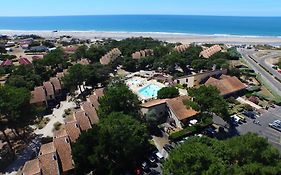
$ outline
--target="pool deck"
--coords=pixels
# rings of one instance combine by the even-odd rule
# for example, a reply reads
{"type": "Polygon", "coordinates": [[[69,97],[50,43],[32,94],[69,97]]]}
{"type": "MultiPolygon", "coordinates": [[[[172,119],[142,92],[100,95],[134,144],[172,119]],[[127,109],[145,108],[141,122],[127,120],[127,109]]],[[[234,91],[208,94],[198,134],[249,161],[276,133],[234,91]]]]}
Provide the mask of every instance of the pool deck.
{"type": "Polygon", "coordinates": [[[126,85],[136,94],[137,94],[141,101],[143,101],[153,99],[153,97],[149,97],[145,96],[140,93],[139,94],[139,90],[141,90],[143,88],[152,84],[158,86],[160,89],[167,86],[163,85],[165,84],[160,83],[155,80],[148,80],[145,78],[140,77],[136,76],[131,78],[127,80],[126,81],[126,85]]]}

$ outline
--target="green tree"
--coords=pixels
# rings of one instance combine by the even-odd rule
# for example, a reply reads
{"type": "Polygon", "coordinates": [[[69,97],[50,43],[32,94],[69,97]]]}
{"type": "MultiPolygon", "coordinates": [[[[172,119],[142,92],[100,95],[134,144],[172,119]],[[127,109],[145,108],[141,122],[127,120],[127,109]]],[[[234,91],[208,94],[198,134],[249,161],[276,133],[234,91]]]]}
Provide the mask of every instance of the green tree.
{"type": "Polygon", "coordinates": [[[87,132],[82,133],[77,142],[73,146],[73,156],[77,170],[78,174],[83,174],[88,173],[92,171],[96,174],[118,175],[125,172],[127,170],[132,170],[136,165],[138,161],[142,159],[146,151],[149,147],[149,143],[148,141],[149,137],[146,126],[135,119],[131,116],[125,115],[122,113],[113,113],[106,117],[102,119],[100,123],[92,129],[87,132]]]}
{"type": "Polygon", "coordinates": [[[96,63],[94,62],[99,62],[100,58],[104,55],[106,54],[106,49],[102,46],[91,45],[91,46],[87,51],[85,56],[90,60],[92,61],[90,62],[96,63]]]}
{"type": "Polygon", "coordinates": [[[69,91],[74,92],[78,85],[80,92],[82,92],[82,91],[81,87],[86,80],[87,79],[88,71],[86,68],[86,66],[80,64],[76,64],[74,65],[68,69],[68,73],[62,78],[64,85],[69,91]]]}
{"type": "Polygon", "coordinates": [[[82,58],[85,58],[86,56],[86,55],[88,48],[86,45],[83,45],[79,47],[78,48],[75,52],[74,54],[77,61],[78,58],[78,60],[82,58]]]}
{"type": "Polygon", "coordinates": [[[126,114],[134,116],[139,115],[139,105],[140,103],[137,96],[131,91],[129,89],[125,84],[121,83],[117,82],[119,83],[115,83],[106,90],[104,96],[98,101],[100,102],[99,111],[98,111],[101,117],[105,117],[111,113],[114,112],[123,112],[126,114]]]}
{"type": "Polygon", "coordinates": [[[179,96],[179,90],[177,88],[173,87],[165,87],[161,89],[157,92],[157,98],[160,99],[170,98],[174,98],[179,96]]]}
{"type": "Polygon", "coordinates": [[[220,116],[226,120],[227,120],[229,116],[227,106],[228,106],[226,101],[221,95],[220,97],[220,92],[218,91],[216,87],[210,86],[201,86],[198,88],[193,88],[188,90],[188,94],[193,98],[193,101],[189,103],[191,106],[193,108],[200,111],[201,112],[209,112],[214,113],[220,116]]]}
{"type": "Polygon", "coordinates": [[[182,175],[189,174],[193,175],[202,174],[231,174],[236,175],[240,174],[255,175],[257,174],[262,175],[273,175],[281,173],[281,164],[279,152],[268,143],[265,139],[254,134],[247,134],[242,136],[238,136],[224,141],[219,141],[215,139],[205,138],[192,138],[182,145],[171,152],[168,160],[164,162],[163,166],[164,166],[163,170],[165,175],[172,174],[182,175]]]}
{"type": "Polygon", "coordinates": [[[0,51],[1,57],[4,53],[8,53],[7,52],[4,45],[0,45],[0,51]]]}
{"type": "Polygon", "coordinates": [[[30,105],[30,101],[31,97],[30,91],[25,88],[18,88],[10,86],[0,86],[0,129],[4,136],[11,150],[13,150],[13,149],[12,145],[4,131],[8,128],[18,130],[16,129],[22,128],[28,125],[34,119],[36,112],[35,114],[35,109],[34,107],[30,105]]]}
{"type": "Polygon", "coordinates": [[[64,53],[61,49],[57,49],[53,51],[44,56],[43,60],[46,66],[51,66],[52,69],[56,69],[57,68],[62,69],[67,60],[64,57],[64,53]]]}

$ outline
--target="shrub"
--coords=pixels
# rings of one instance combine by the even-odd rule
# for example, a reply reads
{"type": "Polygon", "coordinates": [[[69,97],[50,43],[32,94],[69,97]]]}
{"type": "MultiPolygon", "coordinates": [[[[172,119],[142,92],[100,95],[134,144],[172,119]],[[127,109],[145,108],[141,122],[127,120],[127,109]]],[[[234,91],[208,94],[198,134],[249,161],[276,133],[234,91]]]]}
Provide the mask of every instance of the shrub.
{"type": "Polygon", "coordinates": [[[177,88],[173,87],[165,87],[161,89],[160,89],[157,94],[157,98],[160,99],[171,98],[178,97],[179,96],[179,92],[177,88]]]}
{"type": "Polygon", "coordinates": [[[60,129],[62,125],[63,124],[59,122],[55,122],[57,123],[53,123],[55,124],[53,125],[55,130],[56,130],[56,131],[60,129]]]}

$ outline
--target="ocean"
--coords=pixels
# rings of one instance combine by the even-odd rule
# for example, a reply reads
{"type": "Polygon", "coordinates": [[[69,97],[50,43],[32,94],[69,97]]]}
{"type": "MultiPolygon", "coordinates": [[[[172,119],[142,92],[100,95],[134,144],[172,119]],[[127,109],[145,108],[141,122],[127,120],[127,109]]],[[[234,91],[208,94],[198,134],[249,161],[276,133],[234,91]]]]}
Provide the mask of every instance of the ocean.
{"type": "Polygon", "coordinates": [[[215,16],[192,16],[170,15],[106,15],[104,16],[67,16],[45,17],[0,17],[0,30],[47,30],[70,31],[96,31],[131,32],[152,32],[175,33],[193,34],[214,35],[232,35],[255,36],[281,36],[281,17],[237,17],[215,16]]]}

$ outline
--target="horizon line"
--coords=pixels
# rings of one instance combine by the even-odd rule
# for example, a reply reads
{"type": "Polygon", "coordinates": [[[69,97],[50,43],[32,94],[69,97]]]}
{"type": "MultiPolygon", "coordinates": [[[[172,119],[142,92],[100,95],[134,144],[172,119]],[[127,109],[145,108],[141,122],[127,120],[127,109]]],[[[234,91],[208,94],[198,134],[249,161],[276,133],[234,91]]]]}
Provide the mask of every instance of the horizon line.
{"type": "Polygon", "coordinates": [[[208,15],[190,14],[86,14],[84,15],[37,15],[33,16],[29,15],[23,16],[0,16],[0,18],[17,18],[24,17],[22,18],[31,17],[75,17],[92,16],[201,16],[218,17],[254,17],[261,17],[268,18],[273,17],[280,18],[281,16],[261,16],[243,15],[208,15]]]}

